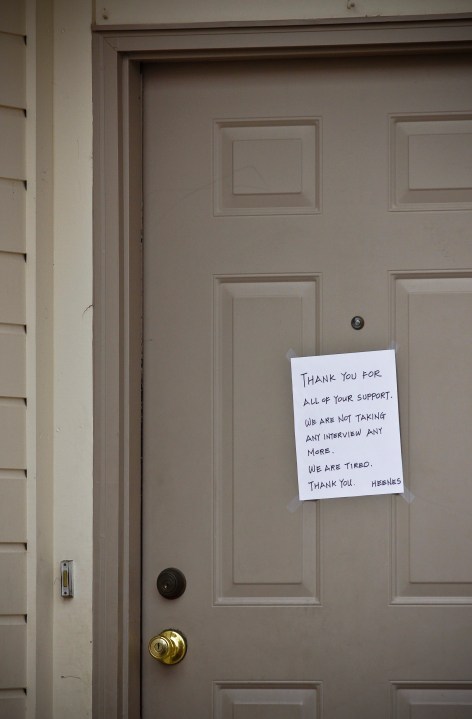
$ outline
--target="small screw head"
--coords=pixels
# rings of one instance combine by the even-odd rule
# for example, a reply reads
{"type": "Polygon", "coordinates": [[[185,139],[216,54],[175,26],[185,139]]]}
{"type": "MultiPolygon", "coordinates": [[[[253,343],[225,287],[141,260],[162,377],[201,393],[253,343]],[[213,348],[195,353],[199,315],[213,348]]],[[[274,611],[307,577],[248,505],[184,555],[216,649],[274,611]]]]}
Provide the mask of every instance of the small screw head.
{"type": "Polygon", "coordinates": [[[363,318],[360,316],[354,316],[351,321],[351,325],[353,329],[358,330],[362,329],[363,328],[365,323],[363,318]]]}

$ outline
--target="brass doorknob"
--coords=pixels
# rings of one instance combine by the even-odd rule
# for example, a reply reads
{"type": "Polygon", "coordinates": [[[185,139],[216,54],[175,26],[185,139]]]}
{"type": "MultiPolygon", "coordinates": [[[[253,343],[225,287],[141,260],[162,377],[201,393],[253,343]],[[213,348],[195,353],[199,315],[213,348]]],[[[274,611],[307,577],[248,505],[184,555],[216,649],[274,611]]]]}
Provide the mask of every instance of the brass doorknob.
{"type": "Polygon", "coordinates": [[[185,656],[187,649],[187,643],[185,637],[178,631],[171,629],[167,629],[151,639],[148,645],[149,652],[153,658],[166,665],[173,665],[179,663],[185,656]]]}

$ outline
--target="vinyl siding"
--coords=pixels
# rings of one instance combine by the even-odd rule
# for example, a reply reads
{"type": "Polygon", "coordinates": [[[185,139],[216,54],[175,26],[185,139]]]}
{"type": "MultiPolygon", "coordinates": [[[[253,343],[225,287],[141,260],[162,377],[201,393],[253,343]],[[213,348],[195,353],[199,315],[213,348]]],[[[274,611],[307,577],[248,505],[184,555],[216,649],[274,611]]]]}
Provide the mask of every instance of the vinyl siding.
{"type": "Polygon", "coordinates": [[[25,125],[26,121],[25,76],[26,51],[25,38],[25,3],[17,0],[3,0],[0,15],[0,327],[0,645],[2,649],[0,660],[0,718],[16,719],[25,715],[26,671],[26,618],[27,608],[26,575],[27,539],[26,528],[26,392],[25,369],[26,334],[25,281],[26,258],[25,254],[25,125]]]}

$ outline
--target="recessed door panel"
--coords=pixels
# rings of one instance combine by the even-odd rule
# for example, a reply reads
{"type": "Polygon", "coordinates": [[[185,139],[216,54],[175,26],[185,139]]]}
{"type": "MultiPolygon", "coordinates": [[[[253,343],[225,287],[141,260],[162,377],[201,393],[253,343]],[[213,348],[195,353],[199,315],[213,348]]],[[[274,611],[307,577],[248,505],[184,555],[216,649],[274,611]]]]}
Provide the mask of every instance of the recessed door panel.
{"type": "Polygon", "coordinates": [[[468,719],[472,712],[472,683],[439,683],[421,684],[412,682],[411,684],[400,684],[394,687],[393,695],[395,708],[394,715],[395,719],[468,719]]]}
{"type": "Polygon", "coordinates": [[[223,719],[316,719],[320,716],[319,711],[321,704],[321,687],[314,682],[302,684],[292,683],[285,685],[281,683],[275,684],[254,682],[253,684],[223,683],[217,683],[214,688],[215,708],[215,717],[223,719]]]}
{"type": "Polygon", "coordinates": [[[402,427],[405,468],[409,490],[408,501],[395,502],[396,539],[395,570],[395,600],[431,602],[472,602],[472,544],[468,507],[472,500],[470,481],[472,462],[468,447],[469,426],[472,421],[472,407],[468,391],[470,367],[472,360],[472,339],[468,330],[469,318],[472,311],[472,276],[468,273],[439,273],[435,275],[397,277],[394,282],[395,334],[399,367],[408,381],[401,386],[402,427]]]}
{"type": "Polygon", "coordinates": [[[215,602],[225,604],[316,603],[319,589],[319,552],[317,507],[309,504],[298,512],[287,510],[295,495],[295,463],[292,436],[291,395],[287,378],[291,353],[316,353],[318,331],[317,298],[319,280],[315,277],[239,277],[218,278],[215,282],[215,404],[214,425],[215,447],[215,602]]]}

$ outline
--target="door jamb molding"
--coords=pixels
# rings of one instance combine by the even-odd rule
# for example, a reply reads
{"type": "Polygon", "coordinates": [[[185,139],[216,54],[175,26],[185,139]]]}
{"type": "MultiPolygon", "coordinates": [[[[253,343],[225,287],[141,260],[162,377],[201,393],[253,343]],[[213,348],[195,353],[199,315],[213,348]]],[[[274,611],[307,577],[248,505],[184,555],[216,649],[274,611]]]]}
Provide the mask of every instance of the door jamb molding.
{"type": "Polygon", "coordinates": [[[93,716],[97,719],[137,719],[140,715],[140,622],[141,416],[141,352],[142,284],[141,261],[142,228],[141,147],[141,63],[154,61],[247,59],[472,51],[472,19],[451,17],[438,20],[364,21],[333,23],[270,24],[175,27],[135,30],[102,29],[93,35],[94,160],[94,623],[93,716]]]}

